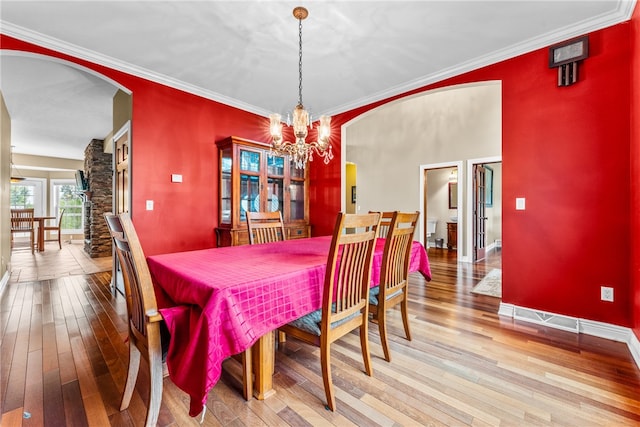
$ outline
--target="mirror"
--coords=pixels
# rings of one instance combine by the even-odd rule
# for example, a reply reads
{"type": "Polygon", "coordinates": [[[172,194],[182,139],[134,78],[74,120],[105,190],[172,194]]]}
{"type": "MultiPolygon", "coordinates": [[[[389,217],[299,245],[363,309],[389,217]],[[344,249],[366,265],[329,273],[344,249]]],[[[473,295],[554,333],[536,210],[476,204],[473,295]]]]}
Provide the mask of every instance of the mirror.
{"type": "Polygon", "coordinates": [[[449,182],[449,209],[457,209],[457,182],[449,182]]]}

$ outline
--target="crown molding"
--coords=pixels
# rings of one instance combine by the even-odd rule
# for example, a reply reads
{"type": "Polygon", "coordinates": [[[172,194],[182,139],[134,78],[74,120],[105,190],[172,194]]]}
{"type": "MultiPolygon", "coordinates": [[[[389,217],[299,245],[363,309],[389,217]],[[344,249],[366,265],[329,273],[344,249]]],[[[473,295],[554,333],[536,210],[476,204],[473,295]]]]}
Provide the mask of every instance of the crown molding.
{"type": "MultiPolygon", "coordinates": [[[[403,84],[395,86],[349,103],[343,104],[322,114],[335,115],[412,91],[448,78],[503,61],[571,38],[608,27],[629,20],[636,4],[636,0],[618,0],[618,6],[614,12],[604,14],[575,24],[558,31],[544,35],[474,59],[403,84]]],[[[84,60],[193,94],[248,112],[267,117],[271,112],[264,109],[218,93],[170,77],[69,43],[64,42],[58,39],[0,20],[0,30],[6,35],[84,60]]]]}
{"type": "Polygon", "coordinates": [[[103,66],[180,90],[236,108],[266,117],[271,113],[266,110],[212,91],[207,90],[150,70],[95,52],[25,28],[0,20],[0,28],[3,34],[67,55],[103,66]]]}
{"type": "Polygon", "coordinates": [[[539,36],[491,53],[440,71],[388,89],[337,107],[327,112],[322,113],[331,116],[409,92],[459,75],[540,49],[568,39],[596,31],[630,20],[637,0],[619,0],[617,9],[613,12],[601,15],[591,19],[582,21],[558,31],[539,36]]]}

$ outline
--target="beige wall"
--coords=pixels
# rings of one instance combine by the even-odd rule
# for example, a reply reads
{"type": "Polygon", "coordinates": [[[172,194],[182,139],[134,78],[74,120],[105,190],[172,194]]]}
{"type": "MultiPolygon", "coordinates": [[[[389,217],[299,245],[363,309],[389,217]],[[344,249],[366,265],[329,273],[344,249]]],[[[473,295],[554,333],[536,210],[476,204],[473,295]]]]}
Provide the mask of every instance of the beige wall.
{"type": "Polygon", "coordinates": [[[11,242],[10,233],[10,178],[11,156],[11,120],[1,92],[0,93],[0,102],[1,106],[0,117],[0,184],[1,186],[0,201],[0,282],[2,286],[0,289],[4,289],[4,285],[8,280],[8,265],[11,253],[10,242],[11,242]]]}
{"type": "Polygon", "coordinates": [[[53,157],[40,156],[20,154],[14,154],[14,163],[21,165],[20,172],[25,170],[29,171],[29,176],[35,176],[34,173],[41,172],[45,169],[50,170],[53,178],[57,174],[61,173],[65,176],[69,176],[74,177],[75,170],[82,169],[84,164],[83,160],[68,159],[53,157]]]}
{"type": "MultiPolygon", "coordinates": [[[[476,84],[440,89],[388,104],[371,111],[345,125],[344,134],[345,160],[357,164],[358,172],[357,183],[358,201],[361,211],[376,210],[422,210],[420,203],[421,165],[456,162],[489,157],[501,156],[501,135],[502,121],[501,82],[483,82],[476,84]]],[[[466,206],[461,206],[459,212],[459,228],[466,212],[466,206]]],[[[466,186],[459,183],[458,187],[466,201],[466,186]]],[[[441,232],[443,224],[437,224],[441,232]]],[[[462,171],[466,178],[469,172],[462,171]]]]}

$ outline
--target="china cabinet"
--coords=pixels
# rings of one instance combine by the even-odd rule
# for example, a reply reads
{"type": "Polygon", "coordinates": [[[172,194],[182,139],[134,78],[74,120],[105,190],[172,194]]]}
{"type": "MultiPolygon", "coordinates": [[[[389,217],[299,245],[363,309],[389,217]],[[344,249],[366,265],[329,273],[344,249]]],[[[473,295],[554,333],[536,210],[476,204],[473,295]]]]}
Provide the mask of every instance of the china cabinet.
{"type": "Polygon", "coordinates": [[[246,216],[247,212],[281,211],[288,239],[310,237],[310,228],[308,220],[308,178],[306,169],[297,169],[289,160],[288,156],[271,155],[269,145],[265,143],[234,137],[230,137],[217,142],[219,158],[219,191],[217,241],[218,246],[244,245],[249,243],[246,216]]]}

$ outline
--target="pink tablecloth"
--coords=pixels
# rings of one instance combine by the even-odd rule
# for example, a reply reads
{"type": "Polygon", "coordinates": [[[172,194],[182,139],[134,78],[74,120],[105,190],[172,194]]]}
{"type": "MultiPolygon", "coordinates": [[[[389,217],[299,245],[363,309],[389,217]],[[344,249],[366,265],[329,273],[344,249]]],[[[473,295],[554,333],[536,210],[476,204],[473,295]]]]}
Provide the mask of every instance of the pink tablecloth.
{"type": "MultiPolygon", "coordinates": [[[[325,236],[259,245],[238,246],[151,256],[147,260],[154,282],[159,305],[172,337],[167,358],[169,373],[173,382],[191,396],[190,415],[196,417],[201,411],[209,393],[220,377],[222,363],[227,357],[241,352],[253,345],[262,335],[310,312],[320,308],[326,263],[331,237],[325,236]]],[[[420,243],[414,241],[409,271],[421,273],[428,281],[432,278],[426,252],[420,243]]],[[[385,239],[378,239],[372,273],[372,284],[378,283],[385,239]]]]}

